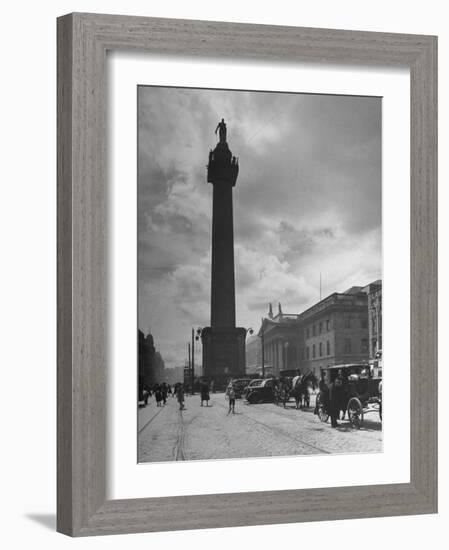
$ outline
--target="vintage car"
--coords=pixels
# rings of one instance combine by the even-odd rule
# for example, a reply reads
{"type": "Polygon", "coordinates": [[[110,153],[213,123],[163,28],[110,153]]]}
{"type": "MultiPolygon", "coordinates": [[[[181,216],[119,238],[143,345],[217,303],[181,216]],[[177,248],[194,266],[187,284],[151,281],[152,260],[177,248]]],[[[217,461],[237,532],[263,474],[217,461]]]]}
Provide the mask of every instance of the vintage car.
{"type": "MultiPolygon", "coordinates": [[[[327,385],[332,384],[340,371],[342,373],[345,398],[341,404],[341,410],[347,415],[351,425],[355,428],[359,428],[363,425],[364,416],[368,413],[373,412],[377,412],[382,421],[382,406],[381,377],[373,376],[373,372],[369,365],[365,363],[358,364],[349,364],[329,366],[323,369],[324,378],[327,385]]],[[[327,408],[327,397],[320,392],[317,396],[317,412],[319,417],[322,422],[327,422],[329,416],[327,408]]]]}
{"type": "Polygon", "coordinates": [[[268,379],[263,379],[253,380],[247,389],[246,394],[246,399],[249,404],[253,404],[267,402],[274,402],[275,398],[275,389],[278,385],[278,380],[274,378],[270,378],[268,379]]]}
{"type": "Polygon", "coordinates": [[[243,391],[243,395],[245,398],[247,394],[250,389],[254,386],[258,386],[261,380],[261,378],[254,378],[256,379],[251,379],[245,387],[243,391]]]}

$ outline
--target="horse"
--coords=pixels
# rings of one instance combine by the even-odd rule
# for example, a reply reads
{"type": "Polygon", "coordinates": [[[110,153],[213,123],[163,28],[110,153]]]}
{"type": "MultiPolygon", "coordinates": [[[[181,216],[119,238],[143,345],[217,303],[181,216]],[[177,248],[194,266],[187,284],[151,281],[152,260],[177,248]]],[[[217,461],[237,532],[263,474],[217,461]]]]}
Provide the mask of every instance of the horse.
{"type": "Polygon", "coordinates": [[[290,393],[295,399],[296,409],[310,408],[310,401],[309,386],[311,385],[315,388],[317,383],[317,379],[312,371],[310,371],[303,375],[299,375],[293,379],[292,384],[293,387],[290,393]]]}

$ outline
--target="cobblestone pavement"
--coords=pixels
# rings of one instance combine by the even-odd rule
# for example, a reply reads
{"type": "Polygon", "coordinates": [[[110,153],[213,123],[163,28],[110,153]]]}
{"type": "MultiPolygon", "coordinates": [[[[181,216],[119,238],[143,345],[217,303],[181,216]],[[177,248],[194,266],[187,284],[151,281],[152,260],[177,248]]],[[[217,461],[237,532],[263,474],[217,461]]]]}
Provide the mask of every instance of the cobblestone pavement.
{"type": "Polygon", "coordinates": [[[286,408],[269,403],[253,405],[246,404],[244,400],[237,400],[234,414],[227,415],[228,404],[223,393],[212,394],[208,407],[200,407],[200,396],[186,396],[185,410],[180,411],[176,399],[169,397],[165,406],[157,408],[153,398],[144,409],[139,409],[138,426],[139,431],[138,442],[139,462],[156,462],[182,460],[298,455],[365,452],[363,453],[382,452],[382,428],[377,412],[366,415],[363,427],[359,430],[352,429],[348,422],[341,421],[339,428],[332,429],[329,422],[323,424],[313,412],[313,399],[309,410],[296,410],[293,402],[288,403],[286,408]]]}

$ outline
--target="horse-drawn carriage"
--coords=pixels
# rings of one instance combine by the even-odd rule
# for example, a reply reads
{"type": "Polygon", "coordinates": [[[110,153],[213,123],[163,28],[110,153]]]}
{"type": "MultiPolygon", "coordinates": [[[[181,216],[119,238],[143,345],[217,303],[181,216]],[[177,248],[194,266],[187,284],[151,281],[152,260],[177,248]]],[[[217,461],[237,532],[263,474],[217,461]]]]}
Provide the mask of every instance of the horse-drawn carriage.
{"type": "Polygon", "coordinates": [[[338,404],[338,409],[343,412],[343,418],[346,413],[349,421],[354,428],[360,428],[363,423],[365,415],[372,412],[377,412],[382,420],[382,407],[381,378],[374,376],[368,364],[363,363],[361,364],[351,364],[330,366],[322,369],[323,377],[320,383],[320,392],[317,396],[316,411],[319,417],[322,422],[327,422],[329,415],[329,397],[325,388],[335,381],[337,376],[341,376],[342,382],[341,400],[338,404]]]}
{"type": "Polygon", "coordinates": [[[310,387],[315,388],[317,381],[312,371],[304,374],[298,374],[299,371],[295,371],[295,376],[285,376],[281,377],[275,393],[275,404],[278,404],[282,403],[285,408],[291,397],[293,397],[295,401],[296,409],[310,408],[310,387]]]}

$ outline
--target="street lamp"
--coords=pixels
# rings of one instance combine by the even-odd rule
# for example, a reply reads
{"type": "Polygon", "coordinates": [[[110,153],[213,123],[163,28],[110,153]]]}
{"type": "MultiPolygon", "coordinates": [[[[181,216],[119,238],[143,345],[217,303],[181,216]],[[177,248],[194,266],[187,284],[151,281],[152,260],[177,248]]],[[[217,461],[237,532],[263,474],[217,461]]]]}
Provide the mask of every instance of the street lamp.
{"type": "Polygon", "coordinates": [[[191,351],[192,355],[191,368],[191,394],[194,395],[194,348],[195,332],[193,327],[191,330],[191,351]]]}
{"type": "Polygon", "coordinates": [[[264,319],[262,316],[261,321],[261,342],[262,354],[261,358],[262,362],[262,378],[265,378],[265,364],[264,345],[264,319]]]}

